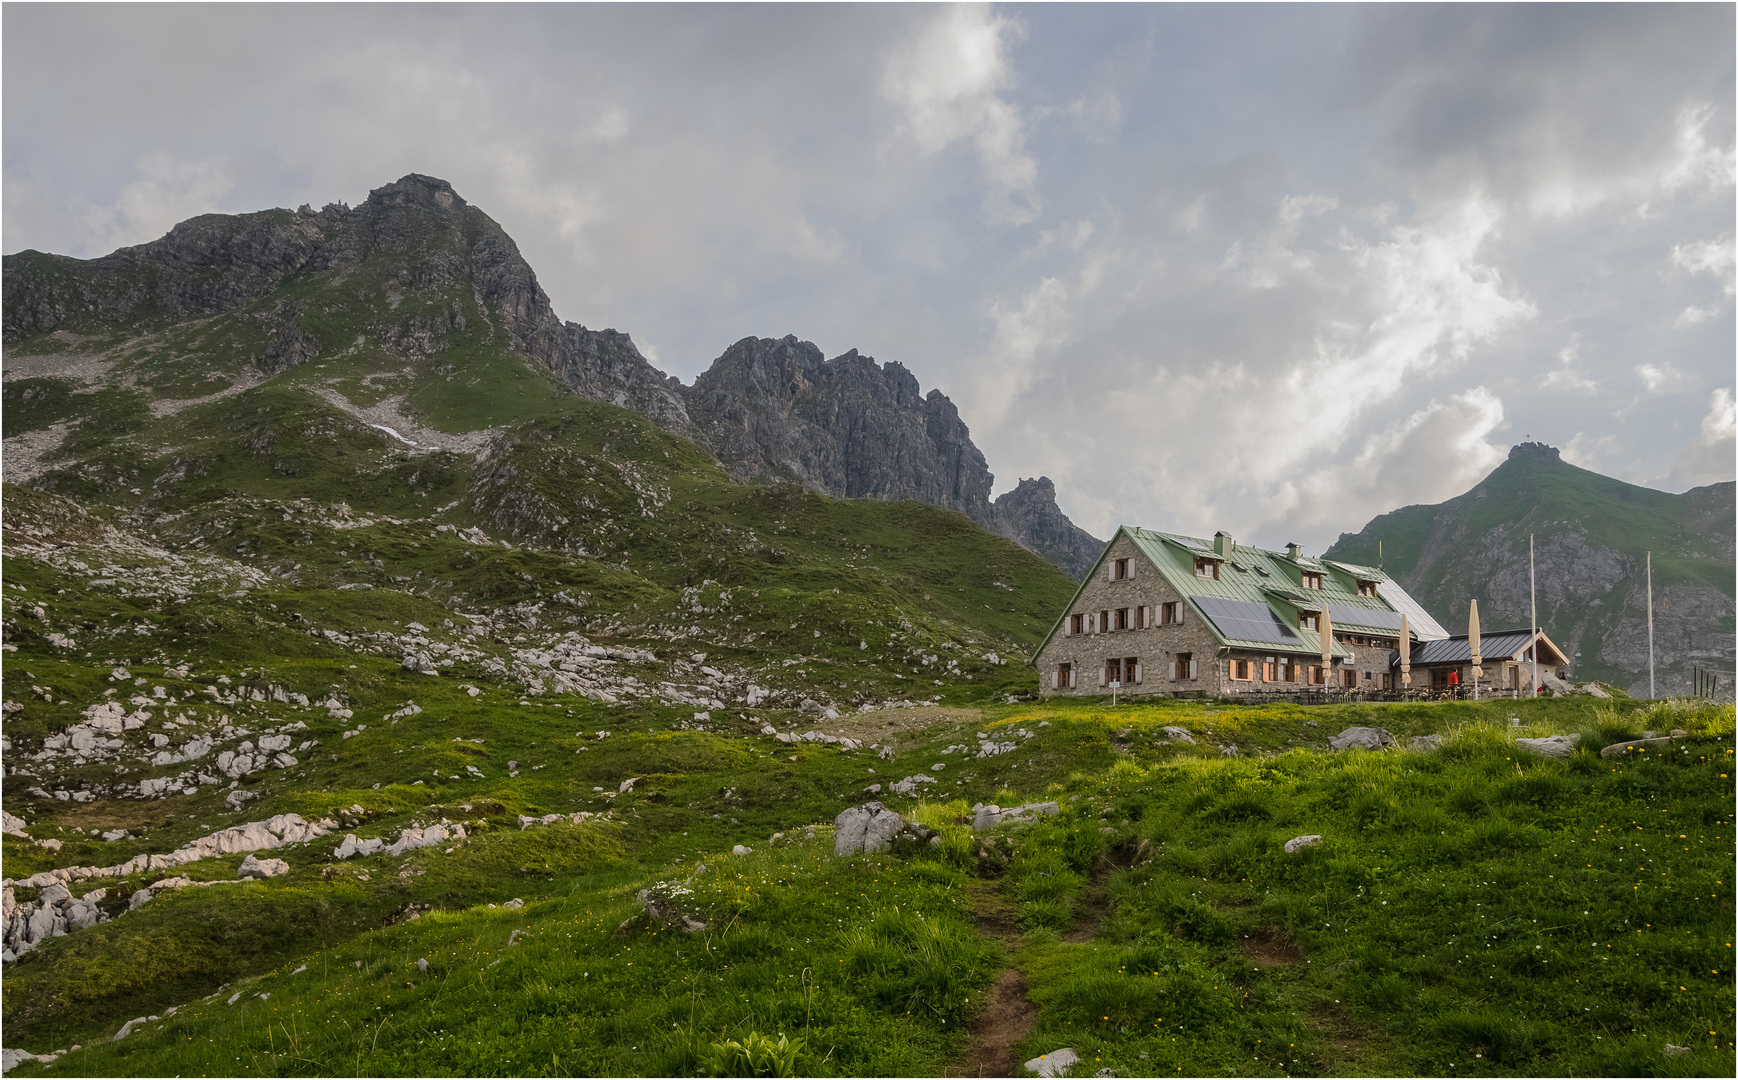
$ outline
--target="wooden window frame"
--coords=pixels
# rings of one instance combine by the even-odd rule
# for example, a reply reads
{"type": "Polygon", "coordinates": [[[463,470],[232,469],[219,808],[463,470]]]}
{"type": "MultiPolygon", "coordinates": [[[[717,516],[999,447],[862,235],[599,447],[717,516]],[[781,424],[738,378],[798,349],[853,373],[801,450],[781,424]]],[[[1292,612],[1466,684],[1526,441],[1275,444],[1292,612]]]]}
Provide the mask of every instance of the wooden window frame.
{"type": "Polygon", "coordinates": [[[1086,619],[1085,613],[1070,614],[1069,635],[1080,635],[1085,633],[1086,619]]]}
{"type": "Polygon", "coordinates": [[[1132,558],[1125,557],[1113,560],[1112,575],[1112,580],[1118,581],[1129,580],[1132,576],[1132,558]]]}
{"type": "Polygon", "coordinates": [[[1057,672],[1056,689],[1075,689],[1075,679],[1074,666],[1072,662],[1062,662],[1057,665],[1057,672]]]}
{"type": "Polygon", "coordinates": [[[1324,575],[1319,572],[1303,571],[1302,576],[1302,587],[1318,590],[1325,589],[1324,575]]]}
{"type": "Polygon", "coordinates": [[[1365,597],[1378,598],[1378,582],[1369,580],[1360,579],[1357,584],[1358,594],[1365,597]]]}
{"type": "Polygon", "coordinates": [[[1116,630],[1123,631],[1132,629],[1130,616],[1132,609],[1128,608],[1115,609],[1113,625],[1116,630]]]}
{"type": "Polygon", "coordinates": [[[1250,682],[1254,681],[1254,661],[1234,658],[1230,662],[1230,671],[1229,678],[1234,681],[1241,681],[1250,682]]]}
{"type": "Polygon", "coordinates": [[[1181,601],[1161,603],[1160,608],[1160,625],[1173,626],[1182,624],[1182,608],[1181,601]]]}
{"type": "Polygon", "coordinates": [[[1220,576],[1219,567],[1221,561],[1214,559],[1200,556],[1196,556],[1194,560],[1194,573],[1196,577],[1207,578],[1218,580],[1220,576]]]}
{"type": "Polygon", "coordinates": [[[1320,612],[1313,613],[1305,611],[1300,611],[1298,624],[1300,629],[1319,631],[1320,627],[1320,612]]]}

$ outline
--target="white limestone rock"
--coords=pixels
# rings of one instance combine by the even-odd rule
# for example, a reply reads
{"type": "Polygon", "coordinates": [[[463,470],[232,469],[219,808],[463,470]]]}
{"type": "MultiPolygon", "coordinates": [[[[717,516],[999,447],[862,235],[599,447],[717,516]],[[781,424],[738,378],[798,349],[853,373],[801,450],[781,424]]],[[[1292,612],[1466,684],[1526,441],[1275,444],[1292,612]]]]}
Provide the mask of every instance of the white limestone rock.
{"type": "Polygon", "coordinates": [[[901,831],[906,825],[905,819],[876,801],[871,801],[860,806],[848,808],[835,818],[835,856],[844,856],[862,852],[876,852],[888,849],[893,836],[901,831]]]}
{"type": "Polygon", "coordinates": [[[1581,738],[1579,734],[1549,736],[1540,738],[1522,738],[1515,740],[1518,749],[1548,757],[1567,758],[1572,757],[1581,738]]]}
{"type": "Polygon", "coordinates": [[[1375,751],[1397,748],[1398,742],[1391,733],[1380,727],[1351,726],[1347,728],[1337,735],[1329,738],[1329,746],[1336,751],[1344,751],[1354,749],[1362,749],[1375,751]]]}
{"type": "Polygon", "coordinates": [[[993,804],[983,805],[976,808],[972,829],[979,832],[988,831],[1005,824],[1015,824],[1032,821],[1041,816],[1055,816],[1060,814],[1060,805],[1055,802],[1039,802],[1005,809],[993,804]]]}

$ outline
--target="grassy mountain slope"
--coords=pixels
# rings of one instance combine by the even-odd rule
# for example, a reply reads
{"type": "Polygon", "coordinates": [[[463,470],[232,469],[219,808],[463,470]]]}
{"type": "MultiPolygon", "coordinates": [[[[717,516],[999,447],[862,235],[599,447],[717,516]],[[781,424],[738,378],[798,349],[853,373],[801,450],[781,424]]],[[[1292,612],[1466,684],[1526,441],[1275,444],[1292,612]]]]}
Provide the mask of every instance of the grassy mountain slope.
{"type": "Polygon", "coordinates": [[[1357,534],[1343,534],[1325,555],[1375,565],[1380,555],[1389,573],[1451,629],[1461,630],[1470,599],[1478,599],[1484,627],[1525,626],[1528,620],[1528,535],[1535,537],[1540,622],[1573,659],[1577,673],[1646,692],[1645,552],[1653,552],[1656,652],[1662,693],[1689,689],[1691,665],[1731,668],[1733,657],[1733,484],[1714,485],[1675,495],[1629,484],[1563,463],[1551,448],[1526,444],[1469,492],[1441,504],[1410,506],[1376,518],[1357,534]]]}

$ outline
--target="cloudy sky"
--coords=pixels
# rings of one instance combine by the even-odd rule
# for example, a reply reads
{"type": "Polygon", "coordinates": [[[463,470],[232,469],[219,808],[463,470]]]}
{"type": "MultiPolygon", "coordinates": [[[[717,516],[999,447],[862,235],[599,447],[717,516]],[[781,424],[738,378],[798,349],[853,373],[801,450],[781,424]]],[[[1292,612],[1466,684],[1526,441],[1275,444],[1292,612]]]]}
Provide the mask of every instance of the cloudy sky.
{"type": "Polygon", "coordinates": [[[514,235],[565,319],[628,331],[655,363],[688,382],[737,338],[797,333],[833,356],[851,348],[905,365],[954,399],[1005,490],[1023,476],[1050,475],[1070,516],[1101,537],[1123,522],[1317,549],[1381,511],[1459,494],[1528,435],[1601,472],[1675,491],[1734,477],[1734,9],[1731,5],[1359,6],[146,6],[5,5],[3,246],[90,256],[151,239],[193,213],[347,201],[412,170],[444,177],[514,235]]]}

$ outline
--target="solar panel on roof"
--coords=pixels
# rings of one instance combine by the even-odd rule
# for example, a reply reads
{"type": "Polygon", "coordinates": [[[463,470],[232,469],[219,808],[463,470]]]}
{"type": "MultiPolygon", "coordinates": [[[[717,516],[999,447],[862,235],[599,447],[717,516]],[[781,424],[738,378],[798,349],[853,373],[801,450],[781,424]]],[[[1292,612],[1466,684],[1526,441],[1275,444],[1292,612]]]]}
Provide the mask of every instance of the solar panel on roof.
{"type": "Polygon", "coordinates": [[[1398,632],[1400,623],[1400,614],[1396,612],[1335,604],[1328,604],[1329,612],[1334,626],[1358,626],[1379,628],[1398,632]]]}
{"type": "Polygon", "coordinates": [[[1301,644],[1300,636],[1282,621],[1264,604],[1204,596],[1191,596],[1191,600],[1226,638],[1259,641],[1282,645],[1301,644]]]}

